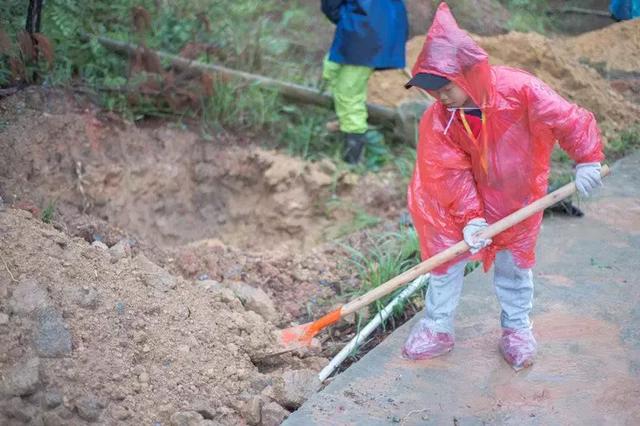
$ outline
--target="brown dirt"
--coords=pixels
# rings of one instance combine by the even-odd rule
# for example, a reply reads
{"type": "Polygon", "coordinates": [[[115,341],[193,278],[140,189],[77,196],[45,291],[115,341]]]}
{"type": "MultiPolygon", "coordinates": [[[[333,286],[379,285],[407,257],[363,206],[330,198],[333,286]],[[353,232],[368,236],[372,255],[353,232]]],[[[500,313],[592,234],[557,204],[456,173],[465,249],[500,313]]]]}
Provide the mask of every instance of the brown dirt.
{"type": "MultiPolygon", "coordinates": [[[[38,91],[29,91],[0,103],[0,113],[7,127],[3,130],[0,189],[7,203],[32,202],[42,211],[51,201],[74,233],[79,225],[68,222],[83,214],[106,221],[114,227],[124,229],[146,243],[166,248],[208,238],[218,238],[228,245],[255,251],[307,251],[325,241],[330,235],[331,228],[350,221],[348,205],[374,206],[367,213],[385,216],[389,202],[402,206],[402,195],[398,196],[398,184],[389,186],[389,177],[368,176],[364,179],[337,169],[330,160],[311,163],[253,146],[241,146],[204,139],[192,132],[164,124],[155,128],[142,128],[96,111],[78,111],[68,108],[54,112],[40,111],[44,103],[38,91]],[[336,208],[326,206],[337,194],[344,202],[336,208]],[[385,201],[384,205],[366,204],[374,200],[385,201]]],[[[51,92],[46,97],[59,96],[51,92]]]]}
{"type": "MultiPolygon", "coordinates": [[[[524,69],[534,74],[550,85],[562,95],[593,112],[598,119],[606,136],[621,130],[638,120],[640,108],[627,100],[603,77],[593,68],[580,62],[574,53],[567,53],[565,46],[581,46],[582,42],[571,39],[549,39],[536,33],[512,33],[491,37],[474,37],[489,54],[491,63],[512,66],[524,69]]],[[[402,96],[407,78],[405,74],[399,71],[390,71],[386,73],[376,73],[371,79],[369,88],[384,87],[386,90],[375,90],[368,101],[392,105],[396,105],[416,96],[417,90],[410,90],[402,96]]],[[[424,37],[419,35],[407,42],[407,56],[409,65],[414,63],[423,45],[424,37]]],[[[610,36],[603,45],[628,38],[627,31],[629,26],[619,27],[615,25],[596,33],[605,32],[610,36]]],[[[622,56],[640,56],[640,46],[622,56]]],[[[598,36],[587,33],[579,40],[589,40],[598,36]]],[[[634,59],[629,60],[628,67],[632,66],[634,59]]],[[[633,48],[633,44],[629,42],[628,47],[633,48]]]]}
{"type": "Polygon", "coordinates": [[[334,305],[337,293],[358,286],[343,250],[329,239],[348,229],[357,210],[394,221],[404,206],[402,182],[386,173],[361,177],[337,171],[330,161],[308,163],[251,145],[238,146],[222,139],[206,140],[189,131],[166,125],[144,128],[67,100],[62,93],[30,88],[0,102],[0,192],[5,202],[16,207],[0,214],[1,253],[13,277],[0,264],[0,328],[9,331],[0,337],[2,375],[35,353],[31,337],[38,318],[13,313],[8,302],[24,279],[35,279],[50,297],[52,308],[62,316],[73,341],[73,352],[62,358],[40,358],[41,378],[33,395],[10,399],[0,391],[0,423],[30,415],[54,417],[65,424],[81,423],[77,415],[87,416],[82,395],[89,395],[101,411],[100,424],[163,422],[177,412],[199,410],[220,424],[258,424],[261,406],[264,425],[293,408],[276,390],[288,370],[318,371],[326,361],[323,357],[287,355],[265,361],[259,358],[271,345],[270,330],[328,312],[334,305]],[[65,397],[63,405],[47,411],[40,399],[56,389],[65,397]],[[267,294],[255,303],[236,292],[245,287],[262,289],[267,294]],[[56,205],[52,225],[43,224],[39,219],[50,202],[56,205]],[[114,254],[121,243],[133,246],[118,257],[114,254]],[[111,247],[108,252],[89,244],[99,240],[111,247]],[[99,302],[77,306],[91,294],[99,302]],[[269,297],[278,309],[263,307],[269,297]]]}
{"type": "Polygon", "coordinates": [[[627,101],[594,69],[581,63],[569,54],[553,40],[534,33],[511,33],[507,35],[477,39],[488,53],[492,63],[518,67],[526,70],[539,77],[566,98],[592,111],[596,116],[604,133],[609,134],[623,129],[638,119],[639,107],[627,101]]]}
{"type": "MultiPolygon", "coordinates": [[[[251,360],[269,348],[269,335],[274,326],[253,312],[245,311],[239,299],[224,291],[211,291],[175,276],[176,289],[164,291],[152,287],[144,276],[147,263],[139,257],[122,259],[113,265],[108,251],[93,247],[83,239],[69,237],[36,219],[26,211],[10,209],[0,214],[0,223],[3,261],[1,311],[10,314],[8,324],[0,335],[0,369],[5,370],[20,360],[35,355],[31,342],[35,321],[29,316],[12,313],[6,303],[18,284],[33,278],[45,289],[54,309],[61,314],[72,337],[73,352],[65,357],[40,357],[40,382],[34,396],[23,400],[21,404],[37,406],[40,397],[55,390],[63,396],[63,404],[55,411],[59,416],[72,415],[67,424],[81,424],[74,411],[82,396],[91,395],[106,408],[100,419],[103,425],[125,420],[130,424],[150,424],[153,420],[165,423],[174,412],[194,409],[199,403],[211,412],[215,419],[224,424],[238,424],[244,418],[238,404],[262,392],[260,387],[268,382],[251,360]],[[77,294],[95,294],[95,304],[78,306],[77,294]]],[[[0,415],[0,424],[8,420],[0,415]]]]}
{"type": "Polygon", "coordinates": [[[567,50],[580,61],[602,68],[605,72],[612,73],[619,71],[640,74],[640,36],[640,20],[627,20],[599,30],[590,32],[566,40],[560,46],[567,50]]]}

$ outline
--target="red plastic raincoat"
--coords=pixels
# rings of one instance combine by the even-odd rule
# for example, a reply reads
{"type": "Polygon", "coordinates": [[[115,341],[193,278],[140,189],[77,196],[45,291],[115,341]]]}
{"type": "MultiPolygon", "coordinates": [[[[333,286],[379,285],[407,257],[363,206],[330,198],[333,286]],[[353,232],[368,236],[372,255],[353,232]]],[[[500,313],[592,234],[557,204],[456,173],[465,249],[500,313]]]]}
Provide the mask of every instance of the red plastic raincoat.
{"type": "MultiPolygon", "coordinates": [[[[422,257],[427,258],[462,240],[462,229],[470,219],[485,217],[488,223],[493,223],[546,194],[551,154],[555,141],[578,163],[603,161],[601,136],[593,114],[567,101],[535,77],[521,70],[507,67],[489,65],[487,54],[458,26],[447,5],[443,2],[438,9],[422,50],[413,69],[413,74],[428,73],[440,75],[454,82],[466,92],[483,113],[482,129],[476,139],[460,116],[451,121],[451,114],[461,114],[460,110],[450,112],[441,102],[436,102],[424,113],[420,124],[416,166],[408,191],[408,205],[420,240],[422,257]]],[[[493,238],[493,244],[474,257],[484,261],[485,270],[490,267],[497,250],[510,249],[518,266],[529,269],[535,262],[535,246],[542,219],[539,213],[493,238]]],[[[441,274],[461,258],[433,271],[441,274]]]]}

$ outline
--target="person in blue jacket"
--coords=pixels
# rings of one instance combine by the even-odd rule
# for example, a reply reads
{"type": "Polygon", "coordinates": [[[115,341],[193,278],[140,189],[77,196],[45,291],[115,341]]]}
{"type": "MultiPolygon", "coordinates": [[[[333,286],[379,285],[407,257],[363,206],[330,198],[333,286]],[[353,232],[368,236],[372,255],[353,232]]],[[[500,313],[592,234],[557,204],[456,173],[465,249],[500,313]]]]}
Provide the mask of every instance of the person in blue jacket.
{"type": "Polygon", "coordinates": [[[368,80],[374,70],[405,68],[405,44],[408,37],[408,23],[405,5],[402,0],[321,0],[321,9],[328,19],[336,25],[335,35],[328,55],[325,59],[323,67],[323,78],[327,80],[333,96],[341,132],[345,134],[345,147],[344,158],[348,163],[355,164],[361,160],[366,141],[367,123],[367,112],[366,105],[368,80]]]}
{"type": "Polygon", "coordinates": [[[610,3],[609,9],[614,19],[619,21],[637,18],[640,17],[640,0],[611,0],[610,3]]]}

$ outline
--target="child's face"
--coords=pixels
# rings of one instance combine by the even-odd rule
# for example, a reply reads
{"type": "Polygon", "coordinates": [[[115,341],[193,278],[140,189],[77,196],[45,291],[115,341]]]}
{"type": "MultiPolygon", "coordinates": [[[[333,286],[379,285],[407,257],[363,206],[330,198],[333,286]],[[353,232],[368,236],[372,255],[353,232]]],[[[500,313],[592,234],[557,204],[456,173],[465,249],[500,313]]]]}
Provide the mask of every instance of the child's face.
{"type": "Polygon", "coordinates": [[[433,96],[441,102],[448,108],[460,108],[466,105],[470,100],[469,96],[457,85],[453,82],[450,83],[438,90],[432,92],[433,96]]]}

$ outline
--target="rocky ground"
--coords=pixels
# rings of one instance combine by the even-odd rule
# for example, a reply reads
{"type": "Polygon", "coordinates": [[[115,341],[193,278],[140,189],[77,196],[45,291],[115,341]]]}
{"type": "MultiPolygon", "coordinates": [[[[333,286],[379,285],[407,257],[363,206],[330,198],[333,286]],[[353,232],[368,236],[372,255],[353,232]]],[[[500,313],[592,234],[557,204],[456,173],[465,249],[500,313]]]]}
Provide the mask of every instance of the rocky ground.
{"type": "Polygon", "coordinates": [[[351,224],[355,206],[368,206],[371,215],[396,219],[403,208],[403,192],[394,176],[379,175],[362,178],[338,171],[330,162],[308,163],[256,147],[223,139],[206,140],[189,131],[165,125],[142,128],[66,97],[64,92],[32,88],[0,101],[0,144],[2,148],[0,192],[4,202],[0,218],[0,347],[7,349],[0,352],[0,424],[155,424],[277,424],[319,387],[315,376],[328,360],[317,353],[298,353],[264,358],[275,351],[273,330],[315,317],[331,309],[341,291],[357,285],[342,248],[329,240],[351,224]],[[331,203],[338,196],[344,204],[331,203]]]}

